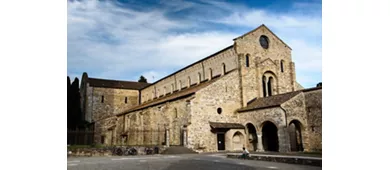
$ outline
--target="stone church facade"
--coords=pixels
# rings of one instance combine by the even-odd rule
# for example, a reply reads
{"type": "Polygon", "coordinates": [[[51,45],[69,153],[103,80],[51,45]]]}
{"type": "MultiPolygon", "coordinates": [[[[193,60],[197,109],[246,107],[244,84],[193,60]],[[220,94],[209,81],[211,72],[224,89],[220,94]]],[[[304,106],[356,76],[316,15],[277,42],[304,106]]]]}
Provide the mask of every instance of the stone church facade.
{"type": "Polygon", "coordinates": [[[297,83],[295,75],[295,66],[291,56],[291,48],[263,24],[257,28],[241,36],[234,39],[234,44],[161,79],[151,84],[125,81],[109,80],[90,78],[84,73],[81,84],[82,107],[86,120],[94,124],[95,142],[110,145],[178,145],[185,146],[199,152],[205,152],[242,150],[246,146],[249,150],[286,152],[295,151],[320,151],[322,147],[322,87],[317,87],[305,89],[297,83]]]}

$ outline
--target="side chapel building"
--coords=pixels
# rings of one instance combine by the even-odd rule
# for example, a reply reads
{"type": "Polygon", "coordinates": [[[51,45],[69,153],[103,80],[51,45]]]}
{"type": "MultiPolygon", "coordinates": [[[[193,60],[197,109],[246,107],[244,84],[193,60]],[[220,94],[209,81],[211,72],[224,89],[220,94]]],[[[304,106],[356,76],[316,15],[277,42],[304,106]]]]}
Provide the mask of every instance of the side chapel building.
{"type": "Polygon", "coordinates": [[[322,147],[322,87],[303,89],[296,80],[295,66],[291,56],[291,48],[263,24],[257,28],[241,36],[234,39],[234,44],[223,49],[205,58],[175,72],[151,84],[146,83],[91,78],[84,72],[81,83],[81,100],[82,108],[86,120],[93,123],[95,134],[94,139],[96,143],[119,145],[181,145],[199,152],[211,152],[223,150],[242,150],[243,145],[250,150],[287,152],[294,151],[320,151],[322,147]]]}

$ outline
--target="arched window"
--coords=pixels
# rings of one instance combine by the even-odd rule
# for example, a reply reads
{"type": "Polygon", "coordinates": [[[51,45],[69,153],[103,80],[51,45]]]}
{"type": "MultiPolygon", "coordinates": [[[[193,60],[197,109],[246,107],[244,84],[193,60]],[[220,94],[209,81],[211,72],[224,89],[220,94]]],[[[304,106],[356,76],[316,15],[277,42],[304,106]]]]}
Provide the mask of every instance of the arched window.
{"type": "Polygon", "coordinates": [[[198,85],[201,81],[201,73],[198,73],[198,85]]]}
{"type": "Polygon", "coordinates": [[[247,54],[246,57],[246,67],[249,67],[249,54],[247,54]]]}
{"type": "Polygon", "coordinates": [[[284,60],[281,60],[280,64],[281,66],[281,72],[284,72],[284,60]]]}
{"type": "Polygon", "coordinates": [[[263,76],[262,81],[263,95],[263,97],[266,97],[267,96],[267,92],[266,88],[267,84],[266,86],[267,81],[266,83],[266,78],[267,77],[263,76]]]}
{"type": "Polygon", "coordinates": [[[191,85],[191,79],[192,78],[188,77],[188,87],[192,86],[191,85]]]}
{"type": "Polygon", "coordinates": [[[268,96],[272,96],[272,89],[273,77],[269,77],[267,85],[268,87],[267,86],[268,90],[268,96]]]}
{"type": "Polygon", "coordinates": [[[213,68],[209,68],[209,80],[211,80],[213,76],[212,69],[213,68]]]}
{"type": "Polygon", "coordinates": [[[222,74],[223,76],[226,72],[226,66],[223,62],[222,64],[222,74]]]}

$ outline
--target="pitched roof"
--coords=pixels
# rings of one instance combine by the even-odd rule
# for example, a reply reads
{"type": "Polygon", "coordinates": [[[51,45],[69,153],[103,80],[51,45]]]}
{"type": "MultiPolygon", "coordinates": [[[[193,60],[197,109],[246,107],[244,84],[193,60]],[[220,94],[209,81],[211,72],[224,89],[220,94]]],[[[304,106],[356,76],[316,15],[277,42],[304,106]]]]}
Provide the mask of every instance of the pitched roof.
{"type": "MultiPolygon", "coordinates": [[[[135,111],[143,109],[149,107],[157,105],[162,103],[171,101],[186,97],[196,93],[198,91],[211,84],[221,78],[222,77],[216,77],[211,80],[202,82],[201,83],[185,89],[180,90],[180,91],[169,94],[163,97],[158,98],[156,99],[142,104],[131,108],[130,109],[116,115],[119,116],[135,111]]],[[[235,69],[232,70],[226,73],[227,74],[228,74],[234,71],[235,69]]]]}
{"type": "Polygon", "coordinates": [[[106,79],[92,78],[88,78],[88,82],[90,86],[94,87],[113,88],[124,89],[128,89],[139,90],[149,85],[149,83],[136,82],[132,81],[128,81],[112,80],[106,79]]]}
{"type": "Polygon", "coordinates": [[[238,39],[239,38],[243,37],[249,34],[262,27],[264,27],[274,36],[278,39],[291,50],[293,49],[289,46],[281,39],[266,26],[263,24],[258,27],[238,37],[233,39],[234,40],[238,39]]]}
{"type": "Polygon", "coordinates": [[[299,94],[299,93],[312,91],[322,89],[322,87],[315,87],[311,88],[308,88],[286,93],[276,95],[263,98],[259,98],[253,101],[250,101],[250,102],[247,106],[237,110],[238,112],[242,112],[254,110],[267,108],[278,107],[285,102],[299,94]]]}
{"type": "Polygon", "coordinates": [[[302,92],[300,91],[295,91],[293,92],[285,93],[262,98],[259,98],[252,102],[250,104],[245,107],[238,110],[238,112],[242,112],[247,111],[254,110],[258,109],[275,107],[279,106],[288,100],[300,93],[302,92]]]}
{"type": "Polygon", "coordinates": [[[231,123],[215,122],[209,122],[210,126],[214,129],[220,129],[218,128],[227,129],[245,129],[245,128],[242,124],[236,123],[231,123]]]}

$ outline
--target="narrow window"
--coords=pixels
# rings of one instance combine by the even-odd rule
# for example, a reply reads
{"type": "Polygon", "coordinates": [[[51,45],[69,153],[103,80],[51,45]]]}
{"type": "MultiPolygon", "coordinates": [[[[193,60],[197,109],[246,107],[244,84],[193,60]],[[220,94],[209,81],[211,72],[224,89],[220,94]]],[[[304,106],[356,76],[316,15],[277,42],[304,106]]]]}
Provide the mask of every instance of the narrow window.
{"type": "Polygon", "coordinates": [[[171,84],[171,93],[173,93],[174,89],[174,84],[171,84]]]}
{"type": "Polygon", "coordinates": [[[104,96],[101,96],[101,103],[104,103],[104,96]]]}
{"type": "Polygon", "coordinates": [[[222,66],[223,68],[222,67],[223,75],[226,73],[226,66],[223,62],[222,66]]]}
{"type": "Polygon", "coordinates": [[[284,72],[284,61],[282,59],[280,64],[281,66],[281,72],[284,72]]]}
{"type": "Polygon", "coordinates": [[[105,137],[103,136],[101,136],[101,144],[104,144],[105,140],[105,137]]]}
{"type": "Polygon", "coordinates": [[[125,103],[127,103],[127,97],[125,97],[125,103]]]}
{"type": "Polygon", "coordinates": [[[189,88],[191,84],[191,80],[189,76],[188,78],[188,86],[189,88]]]}
{"type": "Polygon", "coordinates": [[[213,69],[209,68],[209,80],[211,80],[213,76],[212,70],[213,69]]]}
{"type": "Polygon", "coordinates": [[[264,97],[268,96],[266,94],[266,78],[267,77],[263,76],[262,81],[263,94],[263,98],[264,97]]]}
{"type": "Polygon", "coordinates": [[[268,84],[268,96],[272,96],[272,84],[273,78],[271,77],[269,77],[268,84]]]}
{"type": "Polygon", "coordinates": [[[178,113],[176,107],[174,110],[174,115],[176,119],[178,117],[178,113]]]}
{"type": "Polygon", "coordinates": [[[201,81],[201,73],[198,73],[198,85],[201,81]]]}
{"type": "Polygon", "coordinates": [[[247,54],[246,57],[246,67],[249,67],[249,54],[247,54]]]}

